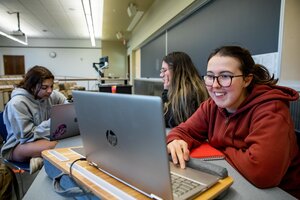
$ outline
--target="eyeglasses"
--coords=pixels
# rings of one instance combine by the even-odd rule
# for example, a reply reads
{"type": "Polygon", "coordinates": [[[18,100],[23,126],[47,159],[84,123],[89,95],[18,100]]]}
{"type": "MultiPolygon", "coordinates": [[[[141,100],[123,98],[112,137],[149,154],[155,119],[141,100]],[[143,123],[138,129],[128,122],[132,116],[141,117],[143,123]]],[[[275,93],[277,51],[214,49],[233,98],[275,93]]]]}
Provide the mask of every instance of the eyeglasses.
{"type": "Polygon", "coordinates": [[[161,68],[160,73],[164,73],[169,70],[167,69],[161,68]]]}
{"type": "Polygon", "coordinates": [[[210,86],[209,87],[213,86],[213,84],[215,80],[216,79],[219,85],[223,87],[230,87],[232,83],[232,79],[236,77],[242,77],[245,75],[234,75],[236,76],[230,75],[221,75],[217,76],[211,75],[207,75],[203,76],[204,81],[206,86],[210,86]]]}

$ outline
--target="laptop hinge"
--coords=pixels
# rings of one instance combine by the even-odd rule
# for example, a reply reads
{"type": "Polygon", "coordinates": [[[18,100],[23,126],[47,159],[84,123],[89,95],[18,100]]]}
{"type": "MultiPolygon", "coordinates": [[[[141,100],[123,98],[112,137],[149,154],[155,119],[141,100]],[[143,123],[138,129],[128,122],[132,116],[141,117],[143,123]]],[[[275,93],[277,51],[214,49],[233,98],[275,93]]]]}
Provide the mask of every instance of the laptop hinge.
{"type": "Polygon", "coordinates": [[[152,199],[163,200],[163,199],[159,197],[154,194],[150,194],[150,196],[152,199]]]}

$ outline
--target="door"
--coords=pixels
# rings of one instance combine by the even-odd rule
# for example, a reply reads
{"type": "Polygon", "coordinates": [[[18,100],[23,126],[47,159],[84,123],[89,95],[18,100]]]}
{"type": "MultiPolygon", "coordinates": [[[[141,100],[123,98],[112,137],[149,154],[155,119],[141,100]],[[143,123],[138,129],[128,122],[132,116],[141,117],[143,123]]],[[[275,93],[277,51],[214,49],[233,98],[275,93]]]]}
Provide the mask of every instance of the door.
{"type": "Polygon", "coordinates": [[[5,55],[4,55],[3,54],[4,68],[4,75],[18,75],[25,74],[24,56],[5,55]]]}
{"type": "Polygon", "coordinates": [[[127,58],[127,73],[125,78],[128,78],[130,82],[130,55],[128,55],[127,58]]]}

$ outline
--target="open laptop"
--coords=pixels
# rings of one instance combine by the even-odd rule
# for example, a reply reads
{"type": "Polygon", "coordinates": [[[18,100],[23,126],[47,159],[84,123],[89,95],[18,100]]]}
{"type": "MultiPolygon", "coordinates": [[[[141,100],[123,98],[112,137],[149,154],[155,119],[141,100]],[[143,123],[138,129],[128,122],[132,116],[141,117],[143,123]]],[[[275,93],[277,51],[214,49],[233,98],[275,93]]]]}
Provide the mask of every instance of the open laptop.
{"type": "Polygon", "coordinates": [[[71,104],[63,104],[53,105],[51,109],[51,115],[50,113],[51,118],[50,127],[50,134],[48,135],[43,135],[42,137],[51,141],[56,140],[58,140],[78,135],[80,134],[78,125],[77,120],[74,104],[70,103],[71,104]]]}
{"type": "MultiPolygon", "coordinates": [[[[160,97],[136,95],[103,93],[99,92],[73,91],[74,102],[79,124],[85,155],[88,161],[98,167],[99,169],[148,196],[157,199],[187,199],[199,194],[218,182],[219,177],[189,168],[185,169],[181,169],[169,162],[166,145],[162,103],[160,97]],[[174,175],[170,173],[170,168],[179,176],[189,176],[189,180],[195,179],[200,189],[179,197],[172,190],[171,179],[174,175]]],[[[190,183],[185,185],[192,185],[190,183]]]]}

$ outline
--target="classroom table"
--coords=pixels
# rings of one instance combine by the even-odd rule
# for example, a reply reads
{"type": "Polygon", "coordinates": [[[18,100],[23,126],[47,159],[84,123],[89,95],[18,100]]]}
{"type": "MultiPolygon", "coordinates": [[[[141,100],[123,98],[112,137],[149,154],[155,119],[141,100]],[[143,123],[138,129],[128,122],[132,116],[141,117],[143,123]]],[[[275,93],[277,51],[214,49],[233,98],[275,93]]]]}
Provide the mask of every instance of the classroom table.
{"type": "MultiPolygon", "coordinates": [[[[280,200],[291,200],[295,198],[284,191],[277,187],[272,188],[268,189],[260,189],[254,186],[249,182],[226,161],[224,160],[214,160],[210,161],[207,161],[227,168],[229,174],[234,180],[233,184],[227,191],[225,195],[222,195],[222,200],[241,200],[265,199],[280,200]]],[[[65,198],[54,192],[52,185],[52,181],[47,175],[43,167],[42,168],[34,181],[25,195],[23,200],[39,200],[41,199],[46,200],[50,200],[55,199],[56,200],[63,199],[61,200],[70,199],[74,198],[65,198]]],[[[77,146],[82,146],[82,141],[79,135],[71,138],[64,139],[59,142],[56,147],[59,148],[77,146]]]]}

